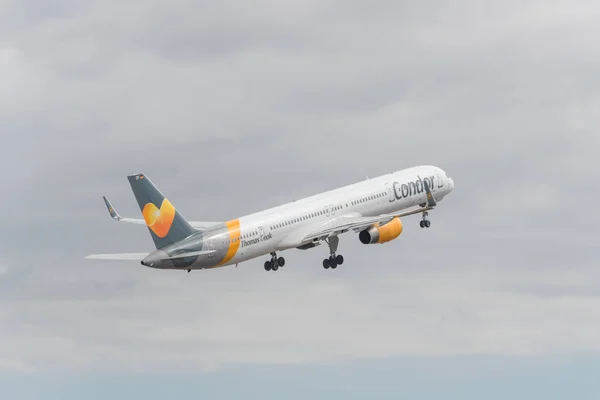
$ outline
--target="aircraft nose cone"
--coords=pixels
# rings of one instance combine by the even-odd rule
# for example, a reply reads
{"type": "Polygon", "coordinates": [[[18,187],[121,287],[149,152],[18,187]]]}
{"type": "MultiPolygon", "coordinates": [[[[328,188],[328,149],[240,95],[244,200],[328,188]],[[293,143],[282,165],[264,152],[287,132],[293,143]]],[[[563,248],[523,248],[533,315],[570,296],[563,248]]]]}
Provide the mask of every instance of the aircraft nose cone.
{"type": "Polygon", "coordinates": [[[451,192],[454,188],[454,182],[452,178],[448,178],[449,182],[449,187],[451,192]]]}

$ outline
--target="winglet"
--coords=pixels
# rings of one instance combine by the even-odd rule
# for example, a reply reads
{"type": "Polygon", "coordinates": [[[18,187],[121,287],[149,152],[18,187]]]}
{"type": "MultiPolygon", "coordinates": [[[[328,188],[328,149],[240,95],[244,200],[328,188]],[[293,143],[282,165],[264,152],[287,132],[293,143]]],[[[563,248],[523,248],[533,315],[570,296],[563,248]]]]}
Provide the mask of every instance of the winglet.
{"type": "Polygon", "coordinates": [[[437,203],[436,202],[433,195],[432,194],[427,180],[426,178],[423,182],[427,197],[427,207],[431,207],[431,208],[435,207],[437,203]]]}
{"type": "Polygon", "coordinates": [[[116,211],[108,199],[104,196],[103,197],[104,201],[110,215],[112,219],[117,220],[115,221],[120,221],[122,218],[116,211]]]}

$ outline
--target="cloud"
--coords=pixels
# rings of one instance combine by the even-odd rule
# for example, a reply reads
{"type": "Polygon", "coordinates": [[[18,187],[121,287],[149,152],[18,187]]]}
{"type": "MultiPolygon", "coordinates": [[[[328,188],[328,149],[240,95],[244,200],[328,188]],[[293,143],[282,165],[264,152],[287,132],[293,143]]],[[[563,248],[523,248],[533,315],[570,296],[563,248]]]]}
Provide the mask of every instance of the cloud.
{"type": "Polygon", "coordinates": [[[598,197],[595,162],[600,130],[597,71],[600,7],[591,2],[503,2],[483,7],[479,2],[345,2],[287,2],[284,8],[261,0],[248,5],[186,1],[115,4],[103,1],[79,2],[64,0],[49,9],[25,2],[8,2],[0,52],[0,120],[11,145],[0,147],[3,186],[0,255],[11,270],[0,279],[0,341],[7,344],[0,368],[14,371],[208,369],[243,363],[331,363],[375,357],[487,354],[518,355],[597,352],[593,314],[598,312],[597,234],[600,215],[578,207],[598,197]],[[287,252],[289,269],[269,274],[261,270],[262,258],[234,268],[187,275],[141,268],[139,264],[86,262],[81,258],[88,253],[145,251],[153,249],[147,230],[113,223],[100,198],[107,194],[122,215],[140,217],[124,175],[145,172],[189,219],[224,220],[416,164],[439,164],[456,181],[456,189],[432,215],[432,229],[420,230],[416,219],[407,218],[402,238],[385,246],[363,246],[351,235],[342,238],[341,250],[349,262],[334,273],[319,268],[326,249],[287,252]]]}
{"type": "Polygon", "coordinates": [[[595,333],[600,327],[590,316],[600,311],[599,273],[593,268],[547,272],[542,276],[532,273],[509,274],[484,268],[455,267],[450,271],[418,271],[396,267],[395,273],[357,281],[348,276],[353,271],[338,270],[335,274],[313,268],[310,275],[298,272],[296,264],[276,275],[253,268],[186,274],[170,274],[141,271],[135,287],[129,290],[126,300],[95,288],[96,296],[73,292],[64,299],[42,301],[44,294],[37,299],[21,300],[8,312],[3,313],[2,324],[11,328],[2,336],[7,348],[3,356],[36,370],[177,371],[206,370],[241,364],[307,364],[338,363],[361,359],[406,356],[500,355],[529,356],[599,352],[595,333]]]}

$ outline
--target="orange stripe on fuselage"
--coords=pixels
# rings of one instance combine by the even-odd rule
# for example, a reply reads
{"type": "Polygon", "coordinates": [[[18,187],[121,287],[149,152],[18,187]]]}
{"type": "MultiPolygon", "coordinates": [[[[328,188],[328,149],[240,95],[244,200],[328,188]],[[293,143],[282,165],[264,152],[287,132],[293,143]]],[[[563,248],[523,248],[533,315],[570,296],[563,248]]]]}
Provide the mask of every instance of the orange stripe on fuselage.
{"type": "Polygon", "coordinates": [[[230,240],[228,250],[225,256],[218,265],[222,265],[230,261],[235,255],[240,246],[240,223],[239,219],[235,219],[225,223],[228,231],[230,240]]]}

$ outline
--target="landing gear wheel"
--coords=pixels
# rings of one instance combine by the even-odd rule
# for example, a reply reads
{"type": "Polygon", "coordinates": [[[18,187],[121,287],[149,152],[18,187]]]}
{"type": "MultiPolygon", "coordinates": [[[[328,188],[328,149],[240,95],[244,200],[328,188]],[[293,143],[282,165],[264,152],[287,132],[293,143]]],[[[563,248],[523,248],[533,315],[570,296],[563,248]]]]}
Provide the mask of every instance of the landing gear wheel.
{"type": "Polygon", "coordinates": [[[277,261],[277,263],[279,267],[283,267],[285,264],[285,259],[283,257],[279,257],[277,261]]]}
{"type": "Polygon", "coordinates": [[[429,212],[425,211],[422,213],[423,217],[422,220],[420,222],[420,227],[423,228],[429,228],[431,224],[429,220],[427,219],[428,215],[428,213],[429,212]]]}
{"type": "Polygon", "coordinates": [[[344,261],[344,257],[340,255],[336,255],[337,249],[338,249],[339,239],[337,235],[335,235],[326,240],[329,246],[330,254],[329,259],[324,260],[323,263],[324,268],[330,268],[335,269],[338,265],[342,265],[344,261]]]}
{"type": "Polygon", "coordinates": [[[265,270],[267,271],[271,271],[272,267],[271,266],[271,262],[269,261],[265,261],[264,266],[265,270]]]}
{"type": "Polygon", "coordinates": [[[279,265],[275,262],[276,263],[271,263],[271,267],[273,271],[277,271],[279,267],[279,265]]]}

